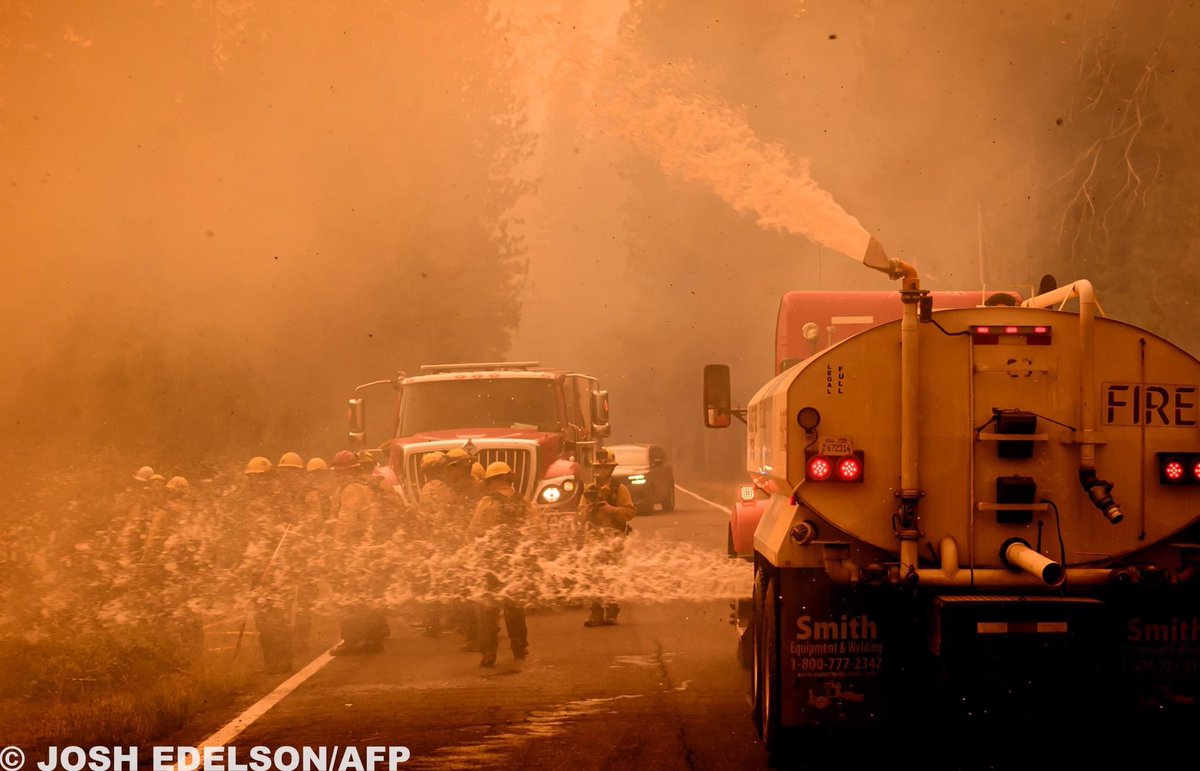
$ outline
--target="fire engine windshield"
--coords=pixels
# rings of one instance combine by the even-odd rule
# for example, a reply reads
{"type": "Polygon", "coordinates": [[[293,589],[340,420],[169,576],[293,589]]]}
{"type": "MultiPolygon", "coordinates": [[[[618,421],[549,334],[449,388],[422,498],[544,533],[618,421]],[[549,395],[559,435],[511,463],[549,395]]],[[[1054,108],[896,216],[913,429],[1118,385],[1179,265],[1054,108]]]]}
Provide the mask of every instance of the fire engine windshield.
{"type": "Polygon", "coordinates": [[[407,436],[432,431],[474,428],[505,428],[548,431],[559,431],[559,410],[555,381],[548,379],[497,378],[489,379],[430,381],[407,385],[404,389],[398,436],[407,436]]]}

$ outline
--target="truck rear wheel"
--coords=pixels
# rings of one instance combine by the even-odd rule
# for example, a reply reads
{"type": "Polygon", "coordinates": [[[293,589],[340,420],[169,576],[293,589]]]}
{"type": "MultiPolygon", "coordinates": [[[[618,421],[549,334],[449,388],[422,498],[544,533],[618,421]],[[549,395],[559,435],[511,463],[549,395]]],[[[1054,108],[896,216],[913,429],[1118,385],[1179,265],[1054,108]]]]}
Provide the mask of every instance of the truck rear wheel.
{"type": "Polygon", "coordinates": [[[758,669],[761,674],[761,691],[758,699],[760,714],[758,723],[761,737],[768,754],[777,755],[783,747],[781,739],[780,691],[781,681],[779,647],[779,618],[780,608],[777,577],[770,577],[767,582],[763,598],[759,639],[760,639],[761,663],[758,669]]]}
{"type": "Polygon", "coordinates": [[[755,569],[752,591],[752,606],[751,617],[749,625],[754,637],[751,655],[751,683],[752,719],[757,729],[761,730],[761,705],[763,666],[762,637],[762,610],[766,579],[761,570],[755,569]]]}
{"type": "Polygon", "coordinates": [[[672,479],[667,496],[661,503],[663,513],[664,512],[672,512],[675,508],[675,487],[672,479]]]}

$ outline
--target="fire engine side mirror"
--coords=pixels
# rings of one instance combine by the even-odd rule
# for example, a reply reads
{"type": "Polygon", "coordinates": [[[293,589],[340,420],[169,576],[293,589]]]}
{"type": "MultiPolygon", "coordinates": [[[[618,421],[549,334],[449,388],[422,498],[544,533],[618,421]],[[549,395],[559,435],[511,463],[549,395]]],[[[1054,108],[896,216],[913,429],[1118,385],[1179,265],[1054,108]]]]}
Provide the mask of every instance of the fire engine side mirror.
{"type": "Polygon", "coordinates": [[[361,398],[353,398],[348,401],[348,409],[347,416],[349,427],[349,440],[351,447],[355,449],[365,447],[365,401],[361,398]]]}
{"type": "Polygon", "coordinates": [[[593,426],[596,435],[600,437],[606,437],[610,435],[610,416],[609,393],[607,390],[598,390],[593,393],[593,426]]]}
{"type": "Polygon", "coordinates": [[[730,371],[728,365],[713,364],[704,366],[704,379],[703,390],[705,426],[709,428],[725,428],[730,426],[732,417],[730,371]]]}

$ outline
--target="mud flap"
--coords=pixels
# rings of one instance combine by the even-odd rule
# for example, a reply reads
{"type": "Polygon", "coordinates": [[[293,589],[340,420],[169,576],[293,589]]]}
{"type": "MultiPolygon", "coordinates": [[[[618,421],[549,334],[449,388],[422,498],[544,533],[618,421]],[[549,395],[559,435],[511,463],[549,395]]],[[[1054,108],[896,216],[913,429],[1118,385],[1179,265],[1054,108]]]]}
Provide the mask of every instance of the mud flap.
{"type": "Polygon", "coordinates": [[[1117,654],[1110,609],[1096,598],[1050,596],[948,595],[932,597],[928,607],[928,644],[938,663],[935,680],[952,710],[949,716],[967,719],[985,714],[1016,719],[1045,717],[1059,719],[1065,714],[1077,715],[1084,711],[1104,714],[1119,698],[1112,675],[1117,654]]]}
{"type": "Polygon", "coordinates": [[[1200,718],[1200,591],[1193,587],[1158,587],[1152,594],[1137,587],[1115,594],[1110,600],[1119,622],[1119,668],[1132,706],[1139,712],[1152,714],[1186,724],[1200,718]]]}
{"type": "Polygon", "coordinates": [[[897,651],[895,642],[897,597],[896,590],[834,585],[823,568],[782,570],[782,609],[779,633],[782,723],[786,726],[861,726],[879,723],[886,716],[890,674],[897,651]]]}

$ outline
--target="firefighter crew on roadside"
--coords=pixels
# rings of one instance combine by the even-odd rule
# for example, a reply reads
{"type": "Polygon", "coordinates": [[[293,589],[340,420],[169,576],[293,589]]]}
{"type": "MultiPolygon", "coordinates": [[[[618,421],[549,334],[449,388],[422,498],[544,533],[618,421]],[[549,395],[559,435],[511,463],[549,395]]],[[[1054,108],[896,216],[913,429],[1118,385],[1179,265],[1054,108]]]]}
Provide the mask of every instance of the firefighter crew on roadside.
{"type": "Polygon", "coordinates": [[[380,653],[383,649],[383,640],[391,634],[386,616],[379,609],[371,607],[371,560],[375,559],[373,545],[377,538],[381,516],[376,492],[368,483],[368,472],[352,450],[342,450],[335,455],[331,467],[342,487],[336,496],[334,535],[334,549],[338,563],[332,580],[334,590],[339,594],[342,611],[341,627],[342,641],[330,651],[335,655],[380,653]]]}
{"type": "Polygon", "coordinates": [[[483,576],[485,595],[478,608],[478,628],[481,658],[480,665],[487,668],[495,665],[498,648],[499,617],[502,611],[513,657],[518,660],[526,658],[528,651],[528,636],[524,609],[514,597],[499,593],[505,588],[504,582],[496,573],[505,574],[505,564],[521,538],[521,529],[534,515],[534,509],[514,487],[512,467],[500,460],[489,464],[484,474],[486,494],[478,501],[468,532],[481,541],[486,572],[483,576]]]}
{"type": "MultiPolygon", "coordinates": [[[[620,559],[624,538],[630,530],[628,523],[634,516],[636,511],[630,491],[625,485],[613,480],[612,476],[617,463],[612,453],[604,448],[596,450],[594,465],[595,480],[586,485],[581,496],[578,511],[578,519],[585,530],[585,541],[595,559],[602,564],[612,564],[620,559]]],[[[586,627],[610,626],[616,624],[619,608],[617,603],[604,599],[601,595],[592,602],[589,617],[583,622],[586,627]]]]}

